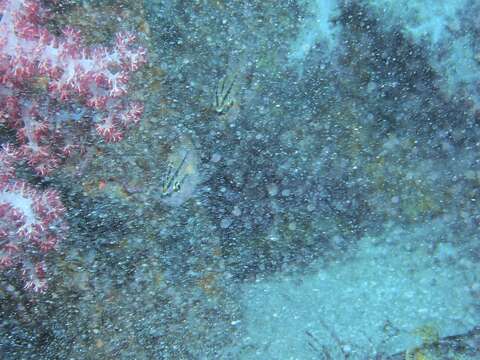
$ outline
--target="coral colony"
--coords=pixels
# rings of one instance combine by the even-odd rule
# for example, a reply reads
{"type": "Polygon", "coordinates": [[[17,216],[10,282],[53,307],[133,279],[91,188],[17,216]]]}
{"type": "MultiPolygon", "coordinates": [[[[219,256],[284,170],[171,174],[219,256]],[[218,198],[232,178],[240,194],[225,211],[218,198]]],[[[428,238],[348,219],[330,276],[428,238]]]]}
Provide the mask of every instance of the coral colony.
{"type": "Polygon", "coordinates": [[[20,267],[26,288],[42,292],[46,287],[44,254],[53,248],[65,234],[66,226],[63,217],[65,210],[56,191],[36,189],[24,181],[15,178],[15,165],[25,162],[38,176],[45,176],[60,165],[63,159],[83,149],[85,140],[93,127],[106,142],[116,142],[122,139],[125,129],[139,122],[144,104],[128,100],[129,75],[145,63],[146,50],[135,45],[135,37],[128,33],[117,34],[114,47],[83,47],[81,33],[71,28],[64,29],[61,36],[52,35],[44,26],[49,16],[48,11],[35,0],[0,0],[0,125],[16,131],[18,145],[3,144],[0,153],[0,268],[20,267]]]}

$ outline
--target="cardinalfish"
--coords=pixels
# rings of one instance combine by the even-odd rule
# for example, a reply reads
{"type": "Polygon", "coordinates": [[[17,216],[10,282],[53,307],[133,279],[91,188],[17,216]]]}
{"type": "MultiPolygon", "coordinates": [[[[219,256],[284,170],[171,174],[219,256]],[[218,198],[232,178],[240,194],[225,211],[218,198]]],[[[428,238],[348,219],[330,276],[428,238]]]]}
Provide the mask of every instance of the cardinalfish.
{"type": "Polygon", "coordinates": [[[179,178],[180,173],[185,164],[188,155],[187,151],[179,165],[175,168],[172,163],[169,163],[167,167],[167,171],[162,181],[162,196],[168,196],[173,194],[179,192],[187,177],[188,173],[179,178]]]}

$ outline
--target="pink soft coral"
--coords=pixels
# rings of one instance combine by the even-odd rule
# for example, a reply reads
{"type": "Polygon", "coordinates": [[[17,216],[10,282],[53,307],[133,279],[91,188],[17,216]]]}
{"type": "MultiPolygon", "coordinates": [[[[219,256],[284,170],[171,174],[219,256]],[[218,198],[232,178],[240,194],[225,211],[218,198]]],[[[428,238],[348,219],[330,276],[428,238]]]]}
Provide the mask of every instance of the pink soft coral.
{"type": "Polygon", "coordinates": [[[5,146],[0,151],[0,268],[7,268],[20,267],[25,283],[25,288],[35,291],[42,291],[46,290],[45,265],[43,258],[45,253],[55,248],[58,241],[62,239],[68,226],[63,219],[65,210],[58,193],[50,189],[42,191],[35,188],[24,181],[16,179],[13,166],[18,156],[12,147],[5,146]]]}
{"type": "Polygon", "coordinates": [[[44,176],[57,167],[62,158],[81,148],[86,129],[84,123],[90,121],[99,134],[108,142],[121,141],[125,129],[139,121],[143,111],[143,103],[128,100],[129,81],[130,74],[144,64],[146,53],[145,49],[135,46],[135,36],[128,33],[117,34],[114,46],[110,48],[104,47],[89,48],[84,46],[79,32],[71,28],[64,29],[61,37],[53,35],[44,26],[46,13],[37,0],[0,0],[0,81],[0,121],[17,131],[18,140],[21,145],[19,154],[38,174],[44,176]],[[45,90],[31,87],[34,82],[47,85],[45,90]]]}

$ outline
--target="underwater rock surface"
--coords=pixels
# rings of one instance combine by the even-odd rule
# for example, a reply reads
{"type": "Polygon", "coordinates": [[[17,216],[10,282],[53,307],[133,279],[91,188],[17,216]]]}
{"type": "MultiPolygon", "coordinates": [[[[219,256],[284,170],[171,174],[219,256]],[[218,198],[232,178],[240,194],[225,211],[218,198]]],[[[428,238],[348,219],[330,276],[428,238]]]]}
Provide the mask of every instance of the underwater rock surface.
{"type": "MultiPolygon", "coordinates": [[[[478,342],[459,342],[478,331],[480,287],[478,232],[480,192],[479,25],[480,4],[472,0],[453,1],[315,0],[282,2],[201,0],[195,1],[68,0],[42,2],[50,11],[46,28],[60,38],[64,27],[79,28],[87,45],[110,48],[114,33],[133,30],[149,59],[129,80],[129,98],[145,105],[142,118],[117,144],[99,140],[89,130],[96,119],[89,112],[75,111],[74,123],[84,136],[81,151],[60,160],[58,169],[43,177],[33,173],[27,163],[15,163],[16,177],[41,190],[53,188],[61,195],[69,230],[53,253],[34,253],[48,260],[48,291],[36,295],[23,289],[22,272],[2,269],[0,276],[0,352],[5,359],[111,359],[411,359],[479,358],[478,342]]],[[[48,80],[41,76],[21,86],[25,98],[47,93],[48,80]]],[[[20,141],[1,115],[0,145],[20,141]]],[[[0,178],[11,174],[10,163],[1,157],[0,178]]],[[[0,208],[0,246],[5,243],[1,226],[4,216],[0,208]]]]}

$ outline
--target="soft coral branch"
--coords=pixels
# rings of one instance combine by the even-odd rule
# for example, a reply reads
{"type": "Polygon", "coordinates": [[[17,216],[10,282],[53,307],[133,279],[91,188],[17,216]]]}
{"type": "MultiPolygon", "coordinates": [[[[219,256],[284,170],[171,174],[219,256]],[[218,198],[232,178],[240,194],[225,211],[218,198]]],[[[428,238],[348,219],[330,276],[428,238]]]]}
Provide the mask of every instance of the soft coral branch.
{"type": "Polygon", "coordinates": [[[72,136],[65,134],[73,129],[65,124],[69,119],[74,122],[91,121],[98,134],[108,142],[115,142],[122,139],[126,128],[137,123],[141,116],[143,108],[141,104],[133,103],[128,99],[130,75],[146,62],[146,50],[136,45],[136,37],[130,33],[117,34],[114,47],[84,47],[80,32],[72,28],[65,28],[60,37],[52,35],[43,25],[47,13],[36,0],[1,0],[0,7],[2,17],[0,21],[0,105],[3,110],[0,114],[0,121],[18,132],[18,138],[22,148],[21,154],[23,159],[40,175],[44,176],[57,166],[67,153],[61,150],[68,146],[70,150],[78,148],[83,139],[80,134],[75,134],[76,144],[72,143],[72,136]],[[37,82],[46,83],[46,91],[31,91],[31,84],[37,82]],[[69,138],[68,144],[63,140],[69,138]]]}
{"type": "Polygon", "coordinates": [[[41,191],[22,180],[16,179],[10,158],[15,156],[7,146],[0,151],[0,163],[9,171],[2,171],[0,179],[0,269],[6,269],[20,267],[22,276],[25,282],[25,288],[37,291],[44,291],[46,287],[46,282],[44,258],[45,253],[55,248],[56,244],[64,237],[67,227],[64,217],[65,211],[58,192],[51,189],[41,191]]]}

